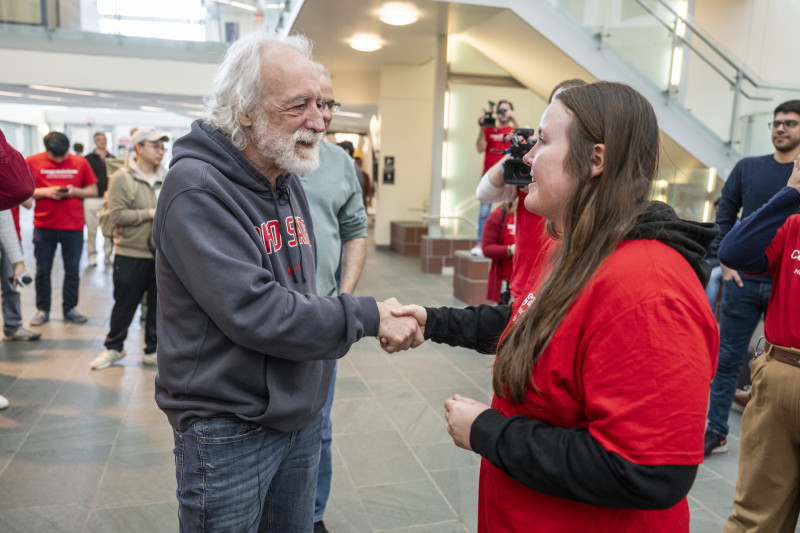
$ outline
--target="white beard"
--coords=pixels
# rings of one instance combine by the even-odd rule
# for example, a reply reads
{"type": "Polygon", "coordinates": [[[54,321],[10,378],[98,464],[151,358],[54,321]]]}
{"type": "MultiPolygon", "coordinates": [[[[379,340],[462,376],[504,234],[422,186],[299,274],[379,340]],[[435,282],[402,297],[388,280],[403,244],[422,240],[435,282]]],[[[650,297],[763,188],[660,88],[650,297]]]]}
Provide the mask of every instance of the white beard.
{"type": "Polygon", "coordinates": [[[324,132],[317,133],[306,129],[299,130],[290,136],[285,135],[270,125],[264,113],[259,113],[253,124],[257,149],[261,156],[271,159],[282,171],[297,174],[304,174],[309,173],[317,169],[319,165],[319,144],[324,137],[324,132]],[[312,143],[314,148],[310,149],[301,148],[305,157],[299,156],[296,152],[297,142],[312,143]]]}

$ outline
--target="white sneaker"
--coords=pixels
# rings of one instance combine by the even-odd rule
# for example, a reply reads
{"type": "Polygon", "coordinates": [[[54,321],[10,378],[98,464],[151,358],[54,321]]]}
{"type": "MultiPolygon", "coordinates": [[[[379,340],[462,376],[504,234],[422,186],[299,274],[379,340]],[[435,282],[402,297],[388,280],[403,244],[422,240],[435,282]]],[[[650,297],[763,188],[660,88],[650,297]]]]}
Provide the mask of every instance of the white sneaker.
{"type": "Polygon", "coordinates": [[[92,362],[90,366],[92,370],[100,370],[108,368],[114,362],[124,358],[126,354],[126,350],[119,351],[114,349],[106,349],[92,362]]]}
{"type": "Polygon", "coordinates": [[[9,404],[8,400],[4,397],[5,396],[0,395],[0,410],[7,408],[9,404]]]}
{"type": "Polygon", "coordinates": [[[477,245],[471,249],[470,252],[473,255],[482,257],[483,256],[482,247],[479,245],[477,245]]]}
{"type": "Polygon", "coordinates": [[[142,362],[144,365],[157,366],[157,357],[156,353],[152,353],[148,354],[146,353],[142,355],[142,362]]]}

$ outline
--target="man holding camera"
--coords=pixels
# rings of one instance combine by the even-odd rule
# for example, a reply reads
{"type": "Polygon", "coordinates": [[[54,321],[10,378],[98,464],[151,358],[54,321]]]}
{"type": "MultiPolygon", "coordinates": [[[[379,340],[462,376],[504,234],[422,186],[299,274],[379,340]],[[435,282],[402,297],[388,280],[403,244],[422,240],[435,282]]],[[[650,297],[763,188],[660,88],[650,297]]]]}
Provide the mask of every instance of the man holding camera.
{"type": "Polygon", "coordinates": [[[26,161],[36,180],[34,218],[34,253],[37,263],[35,280],[37,312],[30,322],[30,326],[40,326],[49,321],[51,301],[51,272],[56,249],[60,243],[65,273],[62,297],[63,318],[66,322],[85,323],[88,319],[76,310],[79,290],[79,265],[83,247],[83,232],[84,220],[82,199],[97,197],[96,177],[86,159],[68,153],[70,145],[68,137],[61,132],[51,132],[44,137],[45,152],[29,156],[26,161]]]}
{"type": "MultiPolygon", "coordinates": [[[[520,206],[516,217],[515,244],[511,253],[513,257],[512,273],[509,286],[511,296],[514,300],[525,294],[526,289],[538,283],[548,257],[558,242],[547,235],[545,228],[545,219],[524,209],[524,200],[528,190],[527,186],[516,179],[508,183],[505,178],[510,175],[514,178],[518,178],[527,173],[530,182],[530,167],[525,166],[520,159],[535,143],[531,137],[534,130],[524,129],[517,129],[514,136],[518,139],[510,156],[500,156],[500,160],[484,174],[476,191],[477,199],[482,202],[507,202],[518,196],[520,206]],[[513,172],[506,172],[505,165],[514,162],[513,172]]],[[[552,102],[556,94],[572,87],[586,85],[585,81],[578,79],[569,79],[561,82],[552,90],[548,102],[552,102]]]]}
{"type": "MultiPolygon", "coordinates": [[[[514,112],[513,104],[506,100],[500,100],[497,105],[496,118],[494,114],[494,102],[489,101],[489,110],[480,116],[478,121],[480,129],[476,143],[477,153],[484,153],[484,164],[482,173],[484,174],[496,163],[503,158],[504,152],[509,148],[510,144],[508,137],[518,126],[514,112]]],[[[477,241],[481,242],[484,224],[491,211],[492,203],[480,203],[477,241]]],[[[479,243],[471,252],[478,256],[481,252],[481,248],[479,243]]]]}

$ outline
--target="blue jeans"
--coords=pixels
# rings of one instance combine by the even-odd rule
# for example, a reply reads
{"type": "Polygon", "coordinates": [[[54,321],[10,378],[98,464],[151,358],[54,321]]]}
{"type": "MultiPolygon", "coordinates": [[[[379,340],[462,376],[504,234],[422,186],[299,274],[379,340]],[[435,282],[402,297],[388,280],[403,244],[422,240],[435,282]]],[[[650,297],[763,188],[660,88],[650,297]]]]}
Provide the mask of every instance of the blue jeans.
{"type": "Polygon", "coordinates": [[[174,430],[176,475],[180,531],[190,533],[228,531],[246,533],[307,533],[313,530],[313,500],[319,459],[321,415],[307,427],[290,433],[279,432],[231,415],[196,421],[185,431],[174,430]]]}
{"type": "Polygon", "coordinates": [[[323,417],[321,432],[322,437],[321,444],[319,469],[316,487],[315,505],[314,512],[314,521],[317,522],[323,519],[328,498],[329,498],[332,476],[332,454],[331,450],[332,436],[332,430],[331,411],[334,398],[334,394],[338,365],[339,364],[335,364],[326,402],[323,407],[322,413],[323,417]]]}
{"type": "Polygon", "coordinates": [[[767,309],[772,283],[743,279],[743,287],[738,287],[734,281],[725,281],[723,289],[720,317],[720,343],[718,367],[710,388],[707,430],[724,436],[728,435],[729,427],[727,422],[743,360],[747,352],[750,341],[762,315],[767,309]]]}
{"type": "Polygon", "coordinates": [[[64,270],[64,277],[62,293],[62,308],[65,313],[78,305],[79,280],[79,265],[83,247],[83,230],[56,230],[34,227],[33,237],[34,251],[36,262],[35,286],[36,290],[36,306],[38,310],[50,313],[51,301],[51,274],[53,262],[57,247],[60,243],[64,270]]]}
{"type": "Polygon", "coordinates": [[[478,245],[480,245],[482,236],[483,228],[486,220],[491,212],[492,208],[492,203],[480,203],[479,215],[478,222],[478,230],[477,237],[478,245]]]}
{"type": "Polygon", "coordinates": [[[705,289],[706,295],[713,312],[720,290],[720,284],[723,275],[721,267],[718,265],[712,268],[709,279],[705,289]]]}
{"type": "Polygon", "coordinates": [[[14,268],[4,248],[0,244],[0,290],[2,295],[3,331],[6,336],[12,336],[22,326],[20,294],[15,286],[8,279],[14,275],[14,268]]]}

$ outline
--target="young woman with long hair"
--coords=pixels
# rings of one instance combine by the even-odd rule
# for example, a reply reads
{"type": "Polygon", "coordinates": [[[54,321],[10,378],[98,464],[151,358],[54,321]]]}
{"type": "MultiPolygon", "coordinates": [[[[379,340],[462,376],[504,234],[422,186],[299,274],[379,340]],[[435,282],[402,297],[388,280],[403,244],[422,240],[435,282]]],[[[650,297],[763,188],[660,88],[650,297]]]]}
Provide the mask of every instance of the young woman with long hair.
{"type": "Polygon", "coordinates": [[[479,532],[689,532],[689,513],[686,497],[703,457],[703,437],[709,386],[715,369],[718,344],[717,326],[705,300],[704,287],[709,268],[703,258],[716,232],[714,225],[681,221],[667,204],[648,201],[658,164],[659,131],[652,105],[634,89],[618,83],[600,82],[561,91],[542,116],[538,140],[524,160],[532,166],[532,181],[524,207],[547,219],[548,232],[559,241],[542,282],[512,306],[482,306],[460,309],[405,306],[394,313],[414,316],[430,340],[496,353],[491,407],[456,394],[445,402],[448,431],[457,445],[482,455],[479,504],[479,532]]]}

